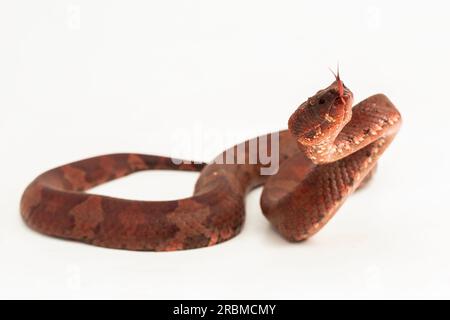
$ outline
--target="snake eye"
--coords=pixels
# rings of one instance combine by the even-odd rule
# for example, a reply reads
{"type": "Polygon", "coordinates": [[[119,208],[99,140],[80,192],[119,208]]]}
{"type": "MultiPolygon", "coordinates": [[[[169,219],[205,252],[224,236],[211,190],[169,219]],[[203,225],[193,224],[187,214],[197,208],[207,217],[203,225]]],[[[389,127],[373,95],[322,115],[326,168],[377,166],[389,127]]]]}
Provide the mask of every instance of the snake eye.
{"type": "Polygon", "coordinates": [[[325,99],[321,98],[319,101],[319,105],[320,103],[321,105],[325,103],[325,99]]]}

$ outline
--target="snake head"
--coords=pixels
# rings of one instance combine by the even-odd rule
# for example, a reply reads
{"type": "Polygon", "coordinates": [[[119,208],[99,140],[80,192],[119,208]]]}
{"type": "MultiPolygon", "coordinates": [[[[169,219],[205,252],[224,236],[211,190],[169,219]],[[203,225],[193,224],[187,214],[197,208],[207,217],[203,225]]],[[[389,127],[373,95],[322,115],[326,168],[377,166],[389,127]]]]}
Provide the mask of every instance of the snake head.
{"type": "Polygon", "coordinates": [[[295,136],[300,144],[307,146],[315,145],[330,139],[334,139],[341,130],[351,119],[351,111],[353,100],[353,94],[343,83],[340,79],[338,74],[335,81],[331,85],[324,89],[319,91],[313,96],[299,106],[298,108],[291,116],[288,124],[290,132],[295,136]]]}

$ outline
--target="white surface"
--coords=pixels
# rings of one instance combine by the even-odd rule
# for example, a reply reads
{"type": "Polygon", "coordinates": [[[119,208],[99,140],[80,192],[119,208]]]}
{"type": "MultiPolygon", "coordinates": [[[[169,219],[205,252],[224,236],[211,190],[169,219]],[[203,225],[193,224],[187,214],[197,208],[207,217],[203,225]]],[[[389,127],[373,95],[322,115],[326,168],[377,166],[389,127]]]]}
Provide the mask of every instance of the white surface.
{"type": "MultiPolygon", "coordinates": [[[[450,298],[450,214],[448,197],[450,176],[449,126],[450,112],[448,86],[450,76],[449,5],[447,1],[400,2],[386,1],[315,1],[302,4],[298,1],[68,1],[1,1],[0,6],[0,143],[2,172],[0,187],[0,298],[450,298]],[[21,221],[18,206],[21,193],[28,183],[42,171],[64,163],[94,155],[113,152],[138,152],[179,156],[207,161],[228,146],[254,136],[284,127],[291,112],[306,98],[330,83],[332,77],[327,68],[335,66],[339,59],[343,79],[359,100],[377,92],[386,93],[402,112],[404,121],[400,134],[381,160],[377,177],[369,188],[353,196],[330,223],[311,241],[295,245],[285,242],[271,229],[261,213],[258,202],[259,190],[248,196],[246,225],[241,235],[221,245],[203,249],[172,253],[134,252],[111,250],[45,237],[29,230],[21,221]]],[[[167,199],[190,195],[197,174],[150,172],[114,182],[96,190],[105,194],[144,199],[167,199]]]]}

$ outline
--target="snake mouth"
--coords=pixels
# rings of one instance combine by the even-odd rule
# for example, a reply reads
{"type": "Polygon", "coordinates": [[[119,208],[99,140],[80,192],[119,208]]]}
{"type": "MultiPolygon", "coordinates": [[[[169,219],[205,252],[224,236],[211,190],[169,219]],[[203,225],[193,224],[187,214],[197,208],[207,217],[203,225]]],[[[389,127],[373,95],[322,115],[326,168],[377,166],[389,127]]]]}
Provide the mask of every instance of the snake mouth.
{"type": "Polygon", "coordinates": [[[347,124],[350,120],[352,115],[353,99],[353,94],[349,89],[344,86],[343,94],[338,98],[336,99],[335,104],[337,104],[336,107],[338,110],[341,109],[343,110],[343,125],[347,124]]]}
{"type": "Polygon", "coordinates": [[[331,90],[334,90],[336,97],[333,104],[330,106],[330,110],[324,115],[325,121],[321,124],[325,124],[328,122],[338,122],[342,125],[335,129],[339,130],[346,124],[350,121],[352,115],[353,97],[353,93],[346,87],[342,81],[338,79],[330,86],[331,90]]]}

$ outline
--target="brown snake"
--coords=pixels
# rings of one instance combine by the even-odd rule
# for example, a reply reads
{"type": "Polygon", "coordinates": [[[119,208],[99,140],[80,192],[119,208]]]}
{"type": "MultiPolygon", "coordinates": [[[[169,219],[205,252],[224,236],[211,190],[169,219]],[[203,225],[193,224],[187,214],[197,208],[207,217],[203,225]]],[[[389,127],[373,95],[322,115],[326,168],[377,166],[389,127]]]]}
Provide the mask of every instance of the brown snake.
{"type": "MultiPolygon", "coordinates": [[[[279,154],[280,166],[277,173],[269,176],[261,174],[262,164],[250,164],[249,158],[258,158],[259,151],[250,147],[265,136],[247,141],[230,149],[219,156],[223,158],[231,153],[235,158],[244,157],[245,163],[225,164],[177,164],[170,158],[150,155],[132,154],[119,154],[105,155],[75,162],[47,171],[35,179],[27,188],[22,196],[21,211],[24,220],[28,226],[47,235],[80,241],[104,247],[137,250],[170,251],[210,246],[232,238],[241,230],[245,216],[244,203],[246,194],[252,189],[263,184],[264,188],[261,198],[261,204],[264,215],[287,240],[300,241],[313,235],[325,225],[351,193],[366,182],[371,176],[378,159],[391,142],[398,130],[401,122],[401,115],[385,95],[380,94],[369,97],[352,108],[353,95],[337,76],[335,81],[328,87],[318,92],[301,105],[289,118],[289,130],[279,131],[279,154]],[[170,201],[134,201],[86,193],[85,191],[102,183],[139,171],[149,169],[168,169],[201,171],[192,197],[170,201]]],[[[269,145],[269,152],[275,152],[272,141],[269,145]]]]}

